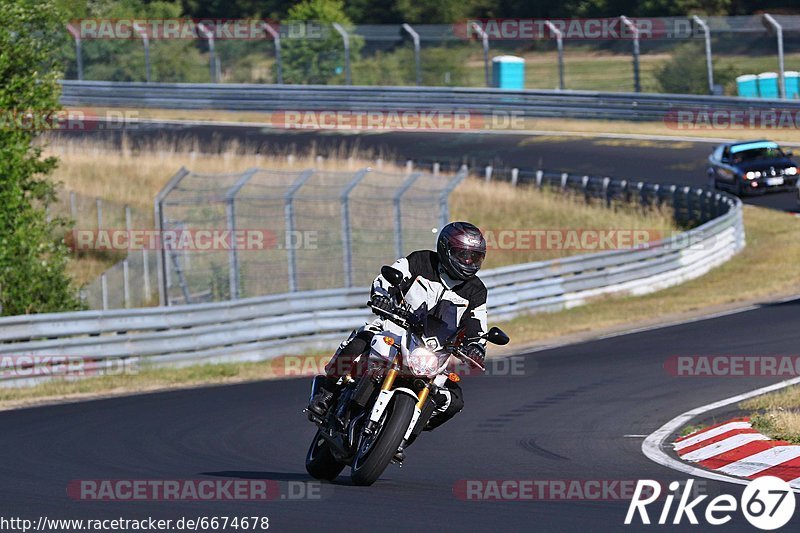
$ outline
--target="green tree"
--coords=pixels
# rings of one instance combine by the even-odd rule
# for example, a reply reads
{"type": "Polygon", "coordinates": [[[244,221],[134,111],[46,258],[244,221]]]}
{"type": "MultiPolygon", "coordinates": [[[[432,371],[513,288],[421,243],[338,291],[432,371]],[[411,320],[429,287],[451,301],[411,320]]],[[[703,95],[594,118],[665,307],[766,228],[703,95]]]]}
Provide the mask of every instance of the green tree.
{"type": "Polygon", "coordinates": [[[0,132],[0,304],[3,315],[9,315],[77,309],[81,306],[65,270],[69,252],[63,240],[54,237],[59,231],[63,234],[63,220],[47,221],[46,206],[55,200],[55,187],[47,176],[57,164],[55,158],[42,158],[42,149],[35,145],[36,138],[47,126],[34,120],[22,123],[18,118],[29,114],[37,118],[59,109],[58,71],[53,52],[58,45],[55,39],[62,38],[64,21],[52,0],[7,0],[0,12],[0,108],[5,116],[0,132]]]}
{"type": "Polygon", "coordinates": [[[284,83],[297,84],[314,84],[343,83],[344,77],[345,59],[342,38],[332,27],[331,23],[339,23],[350,35],[350,51],[351,61],[358,57],[363,44],[363,39],[351,33],[353,26],[344,11],[344,2],[340,0],[304,0],[290,8],[287,18],[287,24],[303,22],[314,33],[306,37],[287,38],[283,42],[283,73],[284,83]]]}

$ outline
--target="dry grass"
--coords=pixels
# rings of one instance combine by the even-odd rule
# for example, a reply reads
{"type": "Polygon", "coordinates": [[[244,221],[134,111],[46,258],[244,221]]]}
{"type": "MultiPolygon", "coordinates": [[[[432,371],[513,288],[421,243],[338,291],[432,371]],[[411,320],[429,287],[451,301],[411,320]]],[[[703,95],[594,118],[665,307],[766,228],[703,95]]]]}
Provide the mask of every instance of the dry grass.
{"type": "Polygon", "coordinates": [[[800,386],[793,386],[743,401],[738,405],[743,409],[752,411],[786,409],[800,408],[800,386]]]}
{"type": "MultiPolygon", "coordinates": [[[[157,142],[133,151],[126,142],[121,149],[97,141],[78,141],[56,140],[46,144],[46,154],[57,156],[60,161],[53,177],[66,189],[88,197],[99,197],[111,203],[130,206],[151,213],[154,198],[172,176],[183,166],[197,172],[208,174],[241,172],[254,167],[276,168],[290,170],[313,168],[321,170],[355,170],[376,165],[375,160],[365,158],[373,154],[340,151],[329,158],[317,159],[316,153],[296,154],[276,153],[272,155],[256,154],[254,148],[233,142],[216,147],[215,153],[201,153],[191,141],[181,143],[157,142]]],[[[402,171],[399,167],[386,163],[382,169],[387,171],[402,171]]]]}

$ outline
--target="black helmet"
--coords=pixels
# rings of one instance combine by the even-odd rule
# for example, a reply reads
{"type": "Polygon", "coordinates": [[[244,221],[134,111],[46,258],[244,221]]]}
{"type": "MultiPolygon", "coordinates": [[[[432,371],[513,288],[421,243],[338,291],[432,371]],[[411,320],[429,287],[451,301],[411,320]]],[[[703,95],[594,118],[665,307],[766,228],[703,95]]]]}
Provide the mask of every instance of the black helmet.
{"type": "Polygon", "coordinates": [[[447,225],[440,231],[437,242],[437,252],[439,260],[447,274],[452,278],[464,281],[478,273],[486,254],[486,241],[477,227],[467,222],[454,222],[447,225]]]}

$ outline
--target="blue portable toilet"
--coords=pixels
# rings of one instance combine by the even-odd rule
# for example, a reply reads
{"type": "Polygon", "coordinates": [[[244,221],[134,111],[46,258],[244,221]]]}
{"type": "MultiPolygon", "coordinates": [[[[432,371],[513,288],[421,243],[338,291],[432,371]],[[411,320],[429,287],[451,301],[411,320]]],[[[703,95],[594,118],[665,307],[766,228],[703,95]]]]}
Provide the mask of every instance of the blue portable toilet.
{"type": "Polygon", "coordinates": [[[800,98],[800,73],[793,71],[786,71],[784,74],[784,78],[785,94],[787,99],[796,99],[800,98]]]}
{"type": "Polygon", "coordinates": [[[739,97],[753,98],[758,97],[758,76],[751,74],[737,76],[736,81],[738,93],[739,97]]]}
{"type": "Polygon", "coordinates": [[[493,87],[507,89],[519,90],[524,89],[525,79],[524,70],[525,64],[525,60],[520,57],[508,55],[496,56],[492,60],[493,87]]]}
{"type": "Polygon", "coordinates": [[[759,93],[762,98],[770,98],[775,99],[779,98],[778,81],[778,74],[773,72],[766,72],[758,75],[758,87],[759,93]]]}

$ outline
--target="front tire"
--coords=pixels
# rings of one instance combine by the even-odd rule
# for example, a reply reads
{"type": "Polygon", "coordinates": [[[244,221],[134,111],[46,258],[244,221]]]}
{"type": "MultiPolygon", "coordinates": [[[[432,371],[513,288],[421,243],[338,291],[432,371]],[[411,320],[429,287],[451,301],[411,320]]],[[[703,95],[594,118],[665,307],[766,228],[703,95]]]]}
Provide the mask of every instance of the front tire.
{"type": "Polygon", "coordinates": [[[416,403],[415,399],[405,393],[396,393],[387,409],[392,410],[386,416],[386,420],[379,433],[369,447],[365,449],[365,443],[360,448],[353,463],[351,474],[351,478],[355,485],[368,486],[374,483],[381,475],[398,449],[407,430],[413,416],[416,403]]]}
{"type": "Polygon", "coordinates": [[[309,474],[317,479],[326,480],[330,481],[336,478],[344,468],[344,464],[335,459],[330,449],[330,444],[325,438],[320,435],[321,430],[318,430],[312,442],[307,454],[306,461],[306,469],[309,474]]]}

